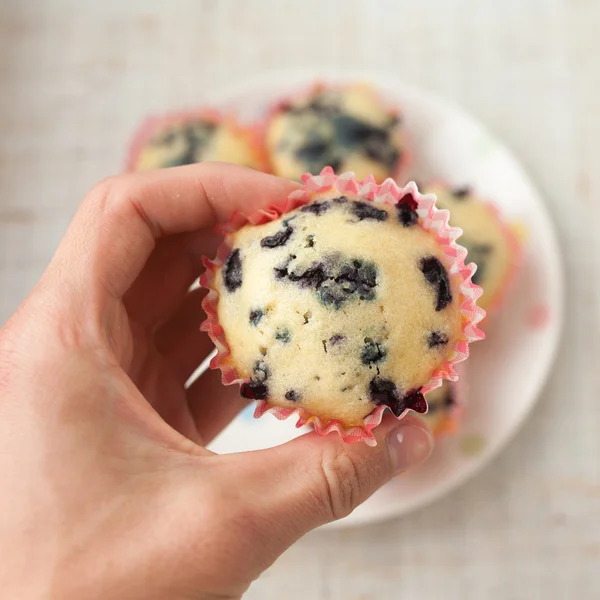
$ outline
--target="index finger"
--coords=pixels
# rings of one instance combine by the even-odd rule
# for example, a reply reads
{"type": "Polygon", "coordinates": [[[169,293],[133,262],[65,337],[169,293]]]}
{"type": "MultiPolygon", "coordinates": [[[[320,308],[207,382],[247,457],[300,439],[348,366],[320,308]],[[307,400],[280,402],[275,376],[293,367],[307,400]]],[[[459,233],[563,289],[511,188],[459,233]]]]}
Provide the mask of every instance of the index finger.
{"type": "Polygon", "coordinates": [[[56,261],[68,263],[68,276],[77,278],[76,285],[93,286],[99,283],[113,298],[121,298],[138,276],[159,239],[173,234],[196,231],[227,221],[234,212],[250,213],[270,204],[279,203],[298,187],[296,183],[249,169],[221,163],[203,163],[162,170],[119,175],[102,182],[91,191],[75,217],[57,254],[56,261]]]}

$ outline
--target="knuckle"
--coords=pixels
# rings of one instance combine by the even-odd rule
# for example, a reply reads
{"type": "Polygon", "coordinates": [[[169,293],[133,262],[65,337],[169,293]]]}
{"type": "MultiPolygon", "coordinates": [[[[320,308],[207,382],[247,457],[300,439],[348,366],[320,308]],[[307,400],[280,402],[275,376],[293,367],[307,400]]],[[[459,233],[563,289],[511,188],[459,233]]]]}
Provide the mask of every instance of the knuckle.
{"type": "Polygon", "coordinates": [[[94,185],[86,196],[86,202],[91,206],[93,211],[99,215],[108,215],[115,212],[120,213],[134,209],[137,211],[136,198],[140,183],[140,179],[134,174],[123,174],[109,176],[94,185]]]}
{"type": "Polygon", "coordinates": [[[95,184],[90,190],[87,195],[88,201],[100,205],[100,207],[104,207],[109,204],[111,200],[116,197],[115,190],[120,188],[122,183],[123,177],[119,175],[112,175],[95,184]]]}
{"type": "Polygon", "coordinates": [[[321,480],[321,499],[327,510],[331,520],[336,520],[349,515],[364,498],[367,485],[363,461],[349,453],[339,446],[333,445],[324,450],[321,458],[319,471],[321,480]]]}
{"type": "Polygon", "coordinates": [[[142,200],[144,187],[144,180],[134,174],[112,175],[98,183],[92,188],[87,197],[99,213],[109,213],[114,211],[129,218],[135,218],[141,220],[147,227],[155,238],[159,238],[164,235],[159,223],[150,217],[142,200]]]}

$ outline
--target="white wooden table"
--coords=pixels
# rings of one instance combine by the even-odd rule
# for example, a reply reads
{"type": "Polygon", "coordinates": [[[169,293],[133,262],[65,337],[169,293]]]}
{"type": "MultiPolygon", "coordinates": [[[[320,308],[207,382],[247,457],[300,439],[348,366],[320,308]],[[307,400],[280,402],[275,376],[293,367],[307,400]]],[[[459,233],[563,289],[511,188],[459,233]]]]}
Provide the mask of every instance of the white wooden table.
{"type": "Polygon", "coordinates": [[[483,474],[444,500],[400,520],[354,530],[314,533],[300,542],[252,587],[247,598],[342,600],[392,599],[513,600],[600,599],[600,235],[592,224],[581,218],[582,211],[600,210],[600,2],[596,0],[310,0],[289,3],[282,0],[170,0],[5,0],[0,6],[0,324],[10,315],[41,274],[84,192],[96,181],[120,169],[127,139],[144,114],[199,102],[207,91],[268,68],[325,67],[377,68],[442,94],[471,111],[512,147],[546,196],[560,233],[569,288],[567,327],[555,371],[532,418],[505,451],[483,474]]]}

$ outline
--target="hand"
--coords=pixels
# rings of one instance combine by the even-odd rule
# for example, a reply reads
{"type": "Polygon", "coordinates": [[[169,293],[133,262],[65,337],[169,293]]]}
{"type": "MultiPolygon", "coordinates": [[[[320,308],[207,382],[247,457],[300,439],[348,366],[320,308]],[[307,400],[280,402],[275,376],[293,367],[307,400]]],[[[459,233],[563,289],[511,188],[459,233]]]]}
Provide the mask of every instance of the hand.
{"type": "Polygon", "coordinates": [[[392,476],[424,460],[431,452],[431,436],[417,418],[386,418],[376,431],[377,447],[344,444],[336,434],[318,438],[313,432],[271,450],[218,456],[203,447],[246,405],[236,387],[222,388],[218,372],[206,373],[186,391],[183,385],[212,347],[209,338],[198,330],[204,316],[200,306],[204,291],[187,291],[202,270],[200,256],[214,254],[218,240],[208,229],[237,210],[254,211],[287,195],[296,184],[248,170],[217,164],[205,164],[111,178],[95,187],[82,204],[44,276],[28,298],[0,332],[0,468],[4,490],[0,498],[0,588],[5,598],[152,599],[237,598],[281,553],[310,529],[348,514],[392,476]]]}

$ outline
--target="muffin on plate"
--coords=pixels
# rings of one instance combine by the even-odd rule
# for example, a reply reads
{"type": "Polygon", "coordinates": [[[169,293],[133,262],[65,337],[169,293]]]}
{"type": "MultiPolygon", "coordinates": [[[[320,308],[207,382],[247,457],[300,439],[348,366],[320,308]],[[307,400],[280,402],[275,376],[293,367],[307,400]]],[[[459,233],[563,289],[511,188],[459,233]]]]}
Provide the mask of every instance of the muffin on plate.
{"type": "Polygon", "coordinates": [[[134,139],[127,163],[127,170],[139,171],[179,166],[207,161],[222,161],[262,170],[266,169],[265,155],[254,129],[241,127],[232,116],[224,116],[216,111],[202,110],[150,118],[142,126],[134,139]]]}
{"type": "Polygon", "coordinates": [[[450,224],[463,230],[461,242],[467,249],[469,258],[477,265],[477,270],[472,280],[483,288],[483,294],[478,304],[487,311],[497,306],[515,271],[520,259],[520,246],[513,230],[503,220],[495,206],[482,200],[467,186],[453,187],[440,183],[433,183],[425,186],[425,192],[437,195],[437,207],[450,210],[450,224]]]}
{"type": "Polygon", "coordinates": [[[435,209],[433,200],[420,195],[413,183],[401,190],[391,181],[380,187],[371,179],[361,185],[348,177],[336,178],[328,168],[318,177],[305,177],[305,189],[293,194],[282,207],[237,221],[226,229],[225,241],[215,261],[207,263],[208,271],[200,282],[211,290],[204,303],[209,318],[202,328],[210,332],[220,351],[212,365],[222,369],[224,383],[240,382],[242,396],[263,401],[263,411],[270,407],[282,408],[285,416],[297,411],[303,422],[313,421],[319,431],[334,423],[344,429],[367,428],[371,414],[378,423],[385,408],[400,418],[408,409],[423,413],[426,407],[422,394],[439,385],[442,378],[455,378],[453,364],[466,358],[468,342],[483,337],[475,325],[484,314],[474,303],[480,291],[470,283],[471,268],[464,265],[465,251],[454,244],[453,231],[442,227],[447,214],[435,209]]]}
{"type": "Polygon", "coordinates": [[[297,180],[306,172],[317,174],[328,164],[336,172],[353,171],[359,181],[371,173],[378,182],[398,174],[405,157],[405,135],[398,112],[386,105],[372,87],[362,84],[358,84],[342,87],[331,87],[318,84],[308,91],[294,96],[278,105],[267,121],[265,134],[266,146],[273,173],[280,176],[297,180]]]}

